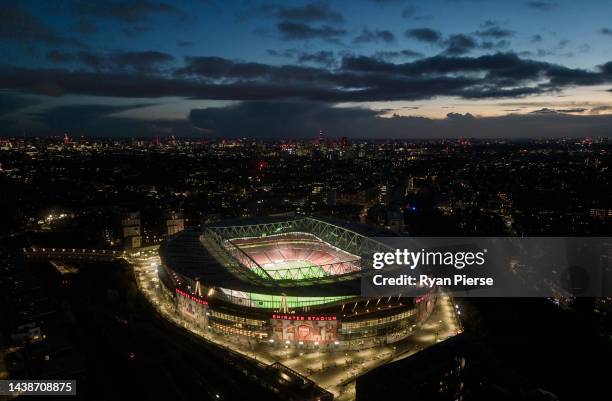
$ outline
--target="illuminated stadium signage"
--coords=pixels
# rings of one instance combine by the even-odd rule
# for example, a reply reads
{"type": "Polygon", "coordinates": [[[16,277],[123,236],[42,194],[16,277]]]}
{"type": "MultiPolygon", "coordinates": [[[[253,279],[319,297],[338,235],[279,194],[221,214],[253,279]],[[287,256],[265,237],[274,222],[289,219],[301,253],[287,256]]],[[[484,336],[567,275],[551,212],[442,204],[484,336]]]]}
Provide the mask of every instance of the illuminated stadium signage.
{"type": "Polygon", "coordinates": [[[428,297],[425,295],[415,298],[415,304],[419,304],[421,302],[428,297]]]}
{"type": "Polygon", "coordinates": [[[191,322],[203,328],[208,327],[208,303],[196,297],[177,289],[176,294],[180,295],[177,299],[177,309],[182,316],[191,322]]]}
{"type": "Polygon", "coordinates": [[[335,316],[310,316],[311,320],[307,320],[308,316],[273,315],[281,318],[272,318],[271,323],[272,329],[271,338],[276,341],[288,344],[295,342],[299,344],[312,344],[316,345],[334,343],[338,340],[338,322],[335,316]]]}
{"type": "Polygon", "coordinates": [[[323,315],[315,316],[301,316],[291,315],[273,314],[272,319],[290,320],[297,321],[333,321],[337,320],[336,316],[321,316],[323,315]]]}
{"type": "Polygon", "coordinates": [[[198,298],[183,291],[178,289],[176,289],[176,293],[190,300],[200,304],[206,305],[209,303],[208,302],[198,298]]]}

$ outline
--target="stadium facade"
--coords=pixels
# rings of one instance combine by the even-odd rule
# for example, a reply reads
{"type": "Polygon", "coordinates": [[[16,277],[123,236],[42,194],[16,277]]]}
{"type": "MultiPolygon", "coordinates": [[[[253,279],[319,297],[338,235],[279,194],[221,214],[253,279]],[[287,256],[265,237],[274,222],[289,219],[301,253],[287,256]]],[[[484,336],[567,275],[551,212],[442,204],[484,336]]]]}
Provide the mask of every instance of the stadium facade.
{"type": "Polygon", "coordinates": [[[236,341],[266,343],[272,346],[324,350],[361,348],[395,342],[408,337],[416,326],[428,318],[436,301],[435,292],[426,293],[417,298],[391,297],[373,299],[361,297],[360,279],[363,271],[371,266],[370,256],[373,252],[389,250],[386,246],[370,238],[357,228],[307,217],[266,218],[264,219],[231,221],[197,230],[186,230],[172,236],[159,247],[162,267],[159,271],[160,279],[167,294],[173,298],[179,313],[193,324],[223,334],[236,341]]]}

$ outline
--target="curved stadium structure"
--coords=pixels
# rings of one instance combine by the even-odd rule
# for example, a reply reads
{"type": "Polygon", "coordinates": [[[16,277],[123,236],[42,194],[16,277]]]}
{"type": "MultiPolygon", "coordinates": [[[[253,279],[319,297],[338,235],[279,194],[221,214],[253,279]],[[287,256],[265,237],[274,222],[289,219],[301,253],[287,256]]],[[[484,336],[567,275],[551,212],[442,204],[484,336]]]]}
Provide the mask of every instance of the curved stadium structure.
{"type": "Polygon", "coordinates": [[[160,250],[162,265],[159,274],[164,286],[175,299],[178,313],[201,327],[225,334],[240,341],[261,341],[277,346],[293,346],[308,349],[351,349],[394,342],[409,336],[415,325],[428,317],[435,302],[435,294],[427,294],[418,298],[391,297],[374,299],[361,297],[360,275],[371,265],[369,255],[377,251],[389,251],[386,246],[365,236],[353,227],[349,228],[313,218],[289,218],[231,222],[206,227],[202,230],[187,230],[174,235],[161,245],[160,250]]]}

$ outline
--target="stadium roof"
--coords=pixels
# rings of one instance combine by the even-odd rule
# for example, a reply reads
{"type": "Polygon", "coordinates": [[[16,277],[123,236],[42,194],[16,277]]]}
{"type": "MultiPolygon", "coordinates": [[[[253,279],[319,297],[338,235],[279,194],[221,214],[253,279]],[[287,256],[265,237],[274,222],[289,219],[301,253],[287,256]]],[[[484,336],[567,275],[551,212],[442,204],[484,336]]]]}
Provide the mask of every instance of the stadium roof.
{"type": "MultiPolygon", "coordinates": [[[[359,275],[354,275],[344,281],[336,280],[331,276],[326,277],[325,282],[319,281],[310,282],[296,281],[294,286],[290,281],[281,283],[271,280],[264,280],[241,267],[236,269],[236,261],[230,259],[221,252],[215,253],[215,246],[204,246],[200,238],[207,229],[225,228],[278,223],[303,220],[302,217],[283,216],[277,217],[257,218],[230,220],[204,227],[203,231],[195,229],[183,231],[171,237],[160,246],[160,254],[164,263],[171,269],[179,274],[194,279],[198,277],[202,285],[220,287],[233,290],[266,294],[279,294],[283,293],[288,296],[357,296],[361,292],[359,275]]],[[[308,219],[312,222],[330,224],[343,231],[350,230],[352,236],[356,233],[360,236],[372,231],[361,225],[348,224],[337,221],[325,221],[321,219],[308,219]]],[[[376,231],[376,235],[380,236],[380,231],[376,231]]]]}

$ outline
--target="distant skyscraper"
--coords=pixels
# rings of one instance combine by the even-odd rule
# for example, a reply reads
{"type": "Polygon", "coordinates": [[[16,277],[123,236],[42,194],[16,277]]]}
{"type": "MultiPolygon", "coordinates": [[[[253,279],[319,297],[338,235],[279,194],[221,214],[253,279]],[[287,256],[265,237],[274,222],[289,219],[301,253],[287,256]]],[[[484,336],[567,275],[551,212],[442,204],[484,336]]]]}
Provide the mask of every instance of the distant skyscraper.
{"type": "Polygon", "coordinates": [[[414,192],[415,188],[415,178],[412,176],[409,177],[407,188],[406,195],[409,193],[414,192]]]}
{"type": "Polygon", "coordinates": [[[317,144],[322,144],[324,140],[324,134],[322,130],[320,130],[318,136],[317,140],[317,144]]]}
{"type": "Polygon", "coordinates": [[[387,184],[380,184],[378,188],[379,190],[378,202],[383,204],[387,204],[389,199],[388,198],[388,189],[387,184]]]}

